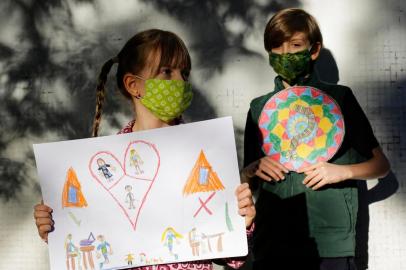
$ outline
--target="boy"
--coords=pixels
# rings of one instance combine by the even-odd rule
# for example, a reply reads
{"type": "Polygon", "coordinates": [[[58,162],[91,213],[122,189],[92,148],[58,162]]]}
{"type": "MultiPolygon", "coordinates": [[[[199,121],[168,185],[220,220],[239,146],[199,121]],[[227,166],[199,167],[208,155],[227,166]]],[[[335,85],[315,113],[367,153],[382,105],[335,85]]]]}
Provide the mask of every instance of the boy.
{"type": "Polygon", "coordinates": [[[270,64],[278,75],[275,79],[275,90],[251,101],[246,123],[244,143],[244,168],[242,173],[252,184],[256,183],[259,189],[258,199],[256,203],[257,216],[253,242],[254,269],[321,269],[336,270],[356,269],[353,259],[355,248],[355,227],[358,205],[356,179],[373,179],[385,176],[389,170],[389,164],[374,135],[368,120],[350,89],[344,86],[321,82],[312,68],[322,48],[322,36],[316,21],[311,15],[300,9],[285,9],[275,14],[266,25],[264,36],[265,49],[269,54],[270,64]],[[335,100],[336,104],[341,108],[345,124],[345,135],[341,146],[336,154],[327,162],[320,162],[295,172],[290,171],[280,163],[266,156],[261,148],[263,140],[258,124],[258,119],[265,104],[273,95],[284,89],[294,85],[309,86],[319,89],[335,100]]]}

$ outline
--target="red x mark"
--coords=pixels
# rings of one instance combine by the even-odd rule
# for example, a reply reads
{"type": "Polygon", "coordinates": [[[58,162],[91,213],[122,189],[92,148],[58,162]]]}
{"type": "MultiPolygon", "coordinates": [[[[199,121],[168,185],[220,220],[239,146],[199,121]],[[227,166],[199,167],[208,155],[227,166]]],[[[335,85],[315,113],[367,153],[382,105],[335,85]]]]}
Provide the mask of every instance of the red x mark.
{"type": "Polygon", "coordinates": [[[215,194],[215,192],[214,192],[206,199],[207,200],[203,202],[201,198],[199,196],[199,200],[201,204],[201,205],[194,215],[195,218],[197,215],[200,211],[200,210],[204,208],[211,216],[212,214],[212,213],[207,207],[207,203],[212,199],[215,194]]]}

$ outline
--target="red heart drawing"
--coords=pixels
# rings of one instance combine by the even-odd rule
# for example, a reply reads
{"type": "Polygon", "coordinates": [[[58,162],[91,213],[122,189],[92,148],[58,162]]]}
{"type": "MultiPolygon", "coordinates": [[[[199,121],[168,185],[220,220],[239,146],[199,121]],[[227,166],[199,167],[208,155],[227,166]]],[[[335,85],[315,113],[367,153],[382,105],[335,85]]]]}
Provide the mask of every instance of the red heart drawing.
{"type": "Polygon", "coordinates": [[[94,179],[109,193],[116,202],[130,222],[135,231],[138,220],[141,211],[158,173],[160,165],[160,155],[155,145],[151,143],[141,140],[137,140],[129,143],[124,154],[123,164],[118,160],[115,155],[107,151],[101,151],[92,156],[89,163],[89,170],[94,179]]]}

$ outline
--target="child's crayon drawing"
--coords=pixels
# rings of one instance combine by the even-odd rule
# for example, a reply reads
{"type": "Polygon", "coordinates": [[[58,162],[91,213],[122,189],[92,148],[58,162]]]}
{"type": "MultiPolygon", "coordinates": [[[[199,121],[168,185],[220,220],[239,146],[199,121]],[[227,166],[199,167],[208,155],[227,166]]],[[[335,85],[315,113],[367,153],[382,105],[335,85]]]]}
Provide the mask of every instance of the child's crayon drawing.
{"type": "Polygon", "coordinates": [[[73,221],[77,226],[80,226],[81,222],[81,220],[78,220],[76,216],[70,211],[69,210],[68,214],[73,221]]]}
{"type": "Polygon", "coordinates": [[[175,230],[175,229],[171,227],[167,227],[162,234],[161,240],[167,248],[171,256],[173,256],[177,261],[178,257],[178,254],[174,253],[174,243],[179,244],[180,240],[178,240],[183,238],[183,235],[182,235],[176,231],[175,230]]]}
{"type": "Polygon", "coordinates": [[[98,243],[97,244],[97,258],[100,258],[102,255],[104,260],[103,261],[99,263],[99,268],[102,270],[105,264],[109,264],[109,258],[108,256],[113,254],[113,251],[111,245],[106,241],[104,236],[102,235],[98,235],[97,238],[98,243]]]}
{"type": "Polygon", "coordinates": [[[129,253],[125,255],[125,261],[126,261],[128,266],[132,266],[133,265],[133,261],[135,260],[134,254],[130,253],[129,253]]]}
{"type": "Polygon", "coordinates": [[[81,185],[76,174],[76,173],[72,167],[70,167],[67,172],[66,174],[66,178],[62,193],[62,207],[86,207],[87,203],[81,189],[81,185]]]}
{"type": "Polygon", "coordinates": [[[229,207],[227,201],[225,204],[225,218],[227,227],[229,232],[233,231],[233,227],[229,212],[229,207]]]}
{"type": "Polygon", "coordinates": [[[200,206],[193,216],[196,217],[203,208],[209,215],[212,215],[212,211],[208,208],[207,204],[214,196],[216,191],[225,189],[221,181],[216,172],[212,171],[212,167],[208,162],[203,150],[201,150],[198,158],[183,189],[183,195],[189,195],[195,193],[201,193],[206,192],[213,191],[204,201],[199,197],[200,206]]]}
{"type": "Polygon", "coordinates": [[[234,192],[239,183],[239,172],[231,118],[226,118],[164,128],[117,135],[35,145],[34,149],[44,202],[53,209],[52,216],[55,222],[55,230],[49,234],[50,270],[106,270],[144,267],[157,269],[166,268],[166,264],[244,256],[248,250],[244,218],[238,214],[238,202],[234,192]]]}
{"type": "Polygon", "coordinates": [[[216,233],[209,233],[211,234],[199,232],[199,230],[194,226],[188,233],[188,237],[189,245],[192,251],[192,255],[197,257],[203,253],[212,253],[216,252],[219,253],[223,252],[223,240],[224,232],[216,233]],[[212,246],[212,241],[216,242],[214,248],[212,246]]]}
{"type": "Polygon", "coordinates": [[[83,260],[83,265],[85,270],[89,269],[93,270],[94,270],[95,266],[92,252],[93,252],[95,248],[93,245],[96,239],[91,231],[87,239],[84,239],[80,241],[80,251],[82,252],[83,260]]]}
{"type": "Polygon", "coordinates": [[[129,157],[130,165],[132,168],[133,166],[135,170],[135,174],[140,174],[144,173],[140,166],[141,165],[143,164],[143,161],[138,153],[135,149],[131,149],[130,152],[130,159],[129,157]]]}
{"type": "Polygon", "coordinates": [[[106,151],[101,151],[97,153],[90,159],[89,166],[89,171],[93,177],[111,197],[122,211],[124,215],[128,220],[135,231],[141,211],[158,173],[160,165],[160,155],[154,144],[145,141],[139,140],[130,142],[126,148],[123,160],[121,162],[114,153],[106,151]],[[116,177],[111,181],[106,182],[105,175],[101,176],[97,173],[99,170],[99,159],[105,160],[106,164],[110,164],[116,168],[116,177]],[[132,165],[134,164],[134,156],[138,156],[137,161],[139,164],[143,163],[143,170],[136,171],[132,165]],[[140,158],[140,154],[149,161],[145,164],[140,158]]]}
{"type": "Polygon", "coordinates": [[[81,269],[80,262],[81,261],[80,252],[77,246],[73,243],[73,239],[72,234],[68,234],[66,237],[64,247],[66,254],[66,262],[67,270],[72,270],[81,269]],[[77,269],[76,267],[77,264],[77,269]]]}

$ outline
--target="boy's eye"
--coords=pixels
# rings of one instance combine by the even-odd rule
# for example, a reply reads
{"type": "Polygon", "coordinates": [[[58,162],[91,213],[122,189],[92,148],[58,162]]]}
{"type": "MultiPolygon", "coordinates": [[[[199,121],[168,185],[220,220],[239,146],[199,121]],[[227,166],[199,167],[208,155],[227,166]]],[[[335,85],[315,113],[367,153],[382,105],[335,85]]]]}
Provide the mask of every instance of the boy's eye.
{"type": "Polygon", "coordinates": [[[170,68],[162,68],[161,71],[162,74],[167,75],[171,75],[172,71],[170,68]]]}

